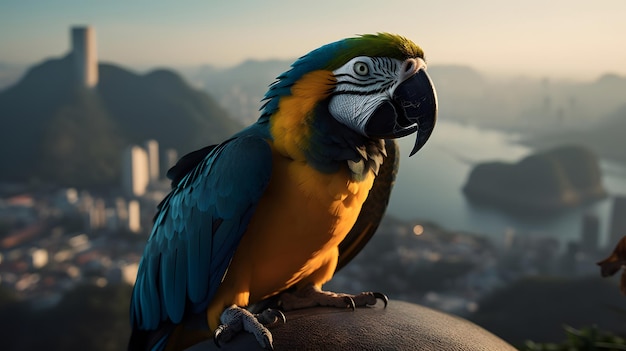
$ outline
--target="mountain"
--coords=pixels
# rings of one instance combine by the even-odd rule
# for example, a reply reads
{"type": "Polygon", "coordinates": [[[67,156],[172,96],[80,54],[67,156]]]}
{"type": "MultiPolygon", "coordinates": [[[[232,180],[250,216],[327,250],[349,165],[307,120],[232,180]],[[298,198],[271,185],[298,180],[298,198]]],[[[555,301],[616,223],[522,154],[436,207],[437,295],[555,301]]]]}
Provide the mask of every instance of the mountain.
{"type": "Polygon", "coordinates": [[[25,70],[25,66],[18,64],[9,63],[0,61],[0,91],[13,84],[18,81],[20,77],[24,74],[25,70]]]}
{"type": "Polygon", "coordinates": [[[187,152],[210,143],[217,143],[243,127],[230,118],[226,111],[222,108],[206,93],[192,88],[177,74],[172,71],[160,69],[141,76],[111,64],[101,64],[99,68],[100,80],[97,91],[108,111],[114,118],[122,133],[133,142],[142,142],[150,138],[156,139],[164,148],[175,148],[182,152],[187,152]]]}
{"type": "Polygon", "coordinates": [[[187,72],[187,79],[217,98],[221,106],[226,108],[240,121],[245,124],[253,123],[259,116],[259,110],[262,105],[261,101],[270,84],[275,81],[278,75],[288,70],[293,60],[247,60],[237,66],[221,69],[210,66],[202,66],[194,72],[187,72]]]}
{"type": "Polygon", "coordinates": [[[626,102],[621,106],[617,108],[612,112],[608,114],[596,124],[585,128],[565,129],[540,133],[525,138],[524,142],[534,147],[550,147],[561,144],[570,143],[578,143],[587,146],[603,157],[614,160],[619,162],[626,163],[626,155],[624,151],[626,148],[626,139],[623,132],[626,131],[626,102]]]}
{"type": "Polygon", "coordinates": [[[139,144],[149,139],[158,140],[162,148],[176,148],[181,154],[209,144],[219,142],[241,128],[240,124],[230,119],[227,113],[206,93],[192,88],[179,76],[173,72],[165,70],[157,70],[144,75],[139,75],[113,64],[99,64],[99,85],[93,89],[80,88],[74,83],[71,55],[60,58],[48,60],[29,69],[19,82],[0,93],[0,116],[3,126],[0,130],[0,161],[4,166],[0,177],[1,181],[39,180],[63,185],[82,186],[104,185],[118,182],[122,150],[129,144],[139,144]]]}

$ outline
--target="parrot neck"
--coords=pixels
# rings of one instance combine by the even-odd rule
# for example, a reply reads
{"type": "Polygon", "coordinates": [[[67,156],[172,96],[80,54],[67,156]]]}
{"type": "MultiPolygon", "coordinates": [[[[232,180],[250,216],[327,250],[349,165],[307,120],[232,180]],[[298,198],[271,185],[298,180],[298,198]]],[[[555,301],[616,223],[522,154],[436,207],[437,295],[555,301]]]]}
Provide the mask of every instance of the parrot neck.
{"type": "Polygon", "coordinates": [[[311,120],[309,144],[304,151],[308,162],[316,169],[324,173],[335,173],[345,166],[349,170],[352,180],[360,181],[366,178],[367,174],[372,170],[376,176],[386,154],[384,140],[368,138],[354,131],[333,118],[328,109],[328,100],[324,100],[316,106],[311,120]]]}

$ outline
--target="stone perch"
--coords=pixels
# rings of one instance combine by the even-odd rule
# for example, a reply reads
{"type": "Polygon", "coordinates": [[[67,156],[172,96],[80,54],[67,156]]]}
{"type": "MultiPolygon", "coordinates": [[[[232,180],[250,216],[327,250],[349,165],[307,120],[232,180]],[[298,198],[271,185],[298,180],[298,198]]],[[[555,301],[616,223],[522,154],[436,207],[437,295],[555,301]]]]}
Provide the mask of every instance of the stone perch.
{"type": "MultiPolygon", "coordinates": [[[[275,350],[398,350],[453,351],[516,351],[513,347],[501,339],[482,328],[466,320],[425,307],[401,301],[391,300],[387,308],[383,308],[380,302],[375,306],[368,308],[358,308],[355,312],[333,308],[321,307],[298,310],[285,313],[287,320],[287,324],[278,324],[270,328],[273,335],[275,350]]],[[[186,350],[193,351],[218,350],[222,351],[239,350],[260,350],[259,344],[250,333],[242,332],[229,342],[217,347],[212,340],[205,341],[186,350]]]]}

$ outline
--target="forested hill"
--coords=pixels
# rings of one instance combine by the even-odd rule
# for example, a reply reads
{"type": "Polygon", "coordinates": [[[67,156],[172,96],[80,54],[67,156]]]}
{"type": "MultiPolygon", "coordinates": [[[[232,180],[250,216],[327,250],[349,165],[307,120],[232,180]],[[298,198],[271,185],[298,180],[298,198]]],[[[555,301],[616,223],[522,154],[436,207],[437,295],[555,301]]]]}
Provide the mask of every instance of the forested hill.
{"type": "Polygon", "coordinates": [[[128,144],[139,144],[149,139],[156,139],[162,148],[175,148],[182,154],[204,146],[221,141],[241,128],[209,95],[190,86],[176,73],[166,70],[157,70],[141,76],[114,64],[99,64],[99,85],[94,89],[80,88],[74,83],[71,56],[61,58],[48,60],[31,68],[19,82],[0,93],[0,162],[2,166],[0,181],[22,181],[35,180],[63,185],[82,186],[104,185],[118,183],[122,151],[128,144]]]}

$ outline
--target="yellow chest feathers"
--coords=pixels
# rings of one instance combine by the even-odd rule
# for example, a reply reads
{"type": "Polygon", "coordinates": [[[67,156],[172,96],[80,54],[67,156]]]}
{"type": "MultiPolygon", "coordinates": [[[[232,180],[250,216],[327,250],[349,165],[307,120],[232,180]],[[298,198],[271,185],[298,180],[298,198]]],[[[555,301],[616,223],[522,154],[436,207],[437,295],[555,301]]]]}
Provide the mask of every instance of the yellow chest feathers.
{"type": "Polygon", "coordinates": [[[343,168],[334,173],[326,174],[316,170],[303,162],[289,161],[279,158],[275,163],[277,178],[282,190],[286,184],[289,189],[284,200],[291,202],[305,203],[311,208],[324,209],[326,213],[332,217],[348,217],[358,214],[372,186],[374,177],[371,172],[365,180],[358,182],[351,179],[347,168],[343,168]]]}
{"type": "Polygon", "coordinates": [[[338,245],[352,227],[356,220],[373,184],[374,176],[372,172],[362,181],[358,182],[350,179],[347,169],[331,174],[324,174],[308,166],[305,162],[295,161],[275,153],[274,157],[272,177],[269,185],[257,208],[253,221],[258,230],[272,232],[272,236],[280,236],[282,240],[303,240],[309,248],[319,248],[338,245]]]}

